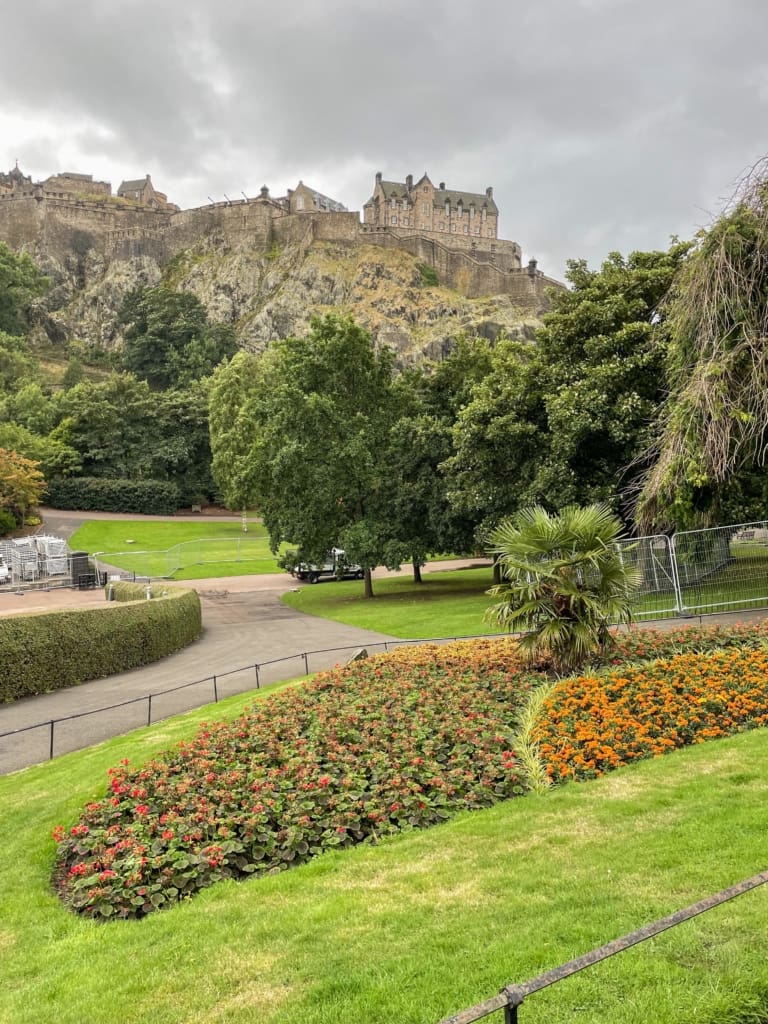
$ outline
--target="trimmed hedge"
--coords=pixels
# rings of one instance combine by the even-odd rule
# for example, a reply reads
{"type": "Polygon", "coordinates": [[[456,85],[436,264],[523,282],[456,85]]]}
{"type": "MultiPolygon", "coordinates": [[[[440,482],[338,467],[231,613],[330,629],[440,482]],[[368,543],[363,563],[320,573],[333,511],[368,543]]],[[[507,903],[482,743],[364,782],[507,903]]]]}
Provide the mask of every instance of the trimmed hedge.
{"type": "Polygon", "coordinates": [[[112,603],[102,608],[63,610],[46,613],[0,617],[0,660],[4,668],[0,678],[0,700],[8,702],[126,671],[154,662],[186,646],[199,636],[202,628],[200,602],[196,591],[170,587],[166,595],[156,600],[133,601],[129,604],[112,603]]]}
{"type": "Polygon", "coordinates": [[[53,480],[48,483],[46,499],[51,506],[60,509],[119,512],[145,514],[174,514],[180,506],[179,492],[176,485],[167,481],[93,478],[83,477],[53,480]]]}
{"type": "Polygon", "coordinates": [[[112,588],[112,600],[121,603],[146,600],[148,586],[150,591],[150,599],[156,599],[170,596],[178,592],[178,588],[171,588],[158,583],[153,584],[144,582],[122,581],[115,581],[107,584],[105,591],[105,597],[109,600],[109,592],[112,588]]]}

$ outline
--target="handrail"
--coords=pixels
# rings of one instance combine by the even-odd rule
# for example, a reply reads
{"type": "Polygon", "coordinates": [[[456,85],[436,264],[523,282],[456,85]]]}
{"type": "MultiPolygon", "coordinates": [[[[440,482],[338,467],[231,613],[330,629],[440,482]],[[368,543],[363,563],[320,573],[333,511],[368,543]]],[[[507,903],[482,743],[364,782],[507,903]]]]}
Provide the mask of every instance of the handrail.
{"type": "MultiPolygon", "coordinates": [[[[49,730],[49,760],[54,758],[55,728],[57,724],[102,713],[142,702],[147,702],[147,726],[152,724],[152,702],[154,698],[206,683],[212,684],[213,702],[218,702],[218,680],[228,676],[251,671],[255,673],[255,690],[261,689],[260,671],[264,668],[286,662],[303,660],[305,674],[309,674],[309,656],[330,654],[359,650],[361,646],[359,642],[351,645],[300,652],[219,672],[162,690],[143,694],[109,705],[78,712],[58,718],[45,720],[0,733],[0,740],[38,729],[45,728],[49,730]]],[[[410,639],[391,638],[386,640],[368,642],[367,646],[382,648],[386,654],[391,648],[403,645],[419,645],[431,643],[442,643],[491,637],[501,637],[510,635],[506,634],[480,634],[463,636],[410,639]]]]}
{"type": "Polygon", "coordinates": [[[522,983],[507,985],[495,996],[442,1020],[439,1024],[472,1024],[499,1010],[505,1010],[505,1024],[517,1024],[517,1010],[526,997],[600,962],[737,897],[768,882],[767,870],[701,900],[666,917],[649,924],[522,983]]]}

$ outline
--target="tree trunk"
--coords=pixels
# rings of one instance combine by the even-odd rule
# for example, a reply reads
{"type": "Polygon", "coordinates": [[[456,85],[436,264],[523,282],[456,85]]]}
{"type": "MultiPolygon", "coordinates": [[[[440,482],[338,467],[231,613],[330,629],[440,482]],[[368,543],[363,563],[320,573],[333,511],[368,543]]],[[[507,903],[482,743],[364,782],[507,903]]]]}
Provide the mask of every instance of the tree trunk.
{"type": "Polygon", "coordinates": [[[493,581],[494,585],[499,585],[502,581],[501,567],[498,561],[494,561],[493,568],[493,581]]]}
{"type": "Polygon", "coordinates": [[[367,598],[373,598],[374,596],[372,584],[372,572],[370,568],[366,568],[364,572],[364,596],[367,598]]]}
{"type": "Polygon", "coordinates": [[[423,581],[421,571],[421,566],[419,561],[414,559],[412,563],[413,569],[413,582],[420,585],[423,581]]]}

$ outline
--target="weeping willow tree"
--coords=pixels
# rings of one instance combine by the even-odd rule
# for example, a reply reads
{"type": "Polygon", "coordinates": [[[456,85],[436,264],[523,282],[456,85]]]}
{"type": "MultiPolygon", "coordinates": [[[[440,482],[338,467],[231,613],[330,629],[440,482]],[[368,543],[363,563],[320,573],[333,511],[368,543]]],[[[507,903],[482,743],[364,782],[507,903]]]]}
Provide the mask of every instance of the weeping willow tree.
{"type": "Polygon", "coordinates": [[[637,519],[643,527],[704,523],[717,517],[718,498],[740,472],[764,468],[768,457],[768,159],[764,159],[745,178],[725,211],[701,237],[675,282],[663,309],[672,333],[669,354],[669,397],[661,411],[656,442],[645,457],[648,468],[637,503],[637,519]]]}

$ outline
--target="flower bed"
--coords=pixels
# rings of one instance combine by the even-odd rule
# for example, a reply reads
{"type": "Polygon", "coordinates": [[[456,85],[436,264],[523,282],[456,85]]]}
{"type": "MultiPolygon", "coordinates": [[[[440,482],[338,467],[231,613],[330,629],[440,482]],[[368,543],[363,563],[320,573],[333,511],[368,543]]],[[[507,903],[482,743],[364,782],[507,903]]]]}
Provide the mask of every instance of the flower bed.
{"type": "MultiPolygon", "coordinates": [[[[322,851],[440,822],[459,810],[482,808],[525,791],[513,740],[516,717],[532,686],[546,678],[547,664],[525,669],[514,640],[485,639],[437,646],[401,647],[395,652],[317,675],[312,683],[282,691],[253,705],[232,723],[210,723],[195,738],[136,770],[125,762],[111,770],[107,797],[88,805],[75,826],[55,831],[58,846],[54,885],[70,908],[94,918],[139,917],[185,898],[223,878],[237,878],[284,869],[322,851]]],[[[592,777],[622,763],[764,722],[768,709],[767,625],[620,634],[609,658],[626,666],[603,675],[563,681],[549,694],[534,734],[553,780],[592,777]],[[631,669],[627,664],[675,654],[673,660],[631,669]],[[693,652],[727,649],[708,658],[693,652]]]]}
{"type": "Polygon", "coordinates": [[[730,649],[706,654],[686,654],[640,667],[616,670],[600,677],[592,675],[562,681],[555,686],[542,705],[539,720],[530,738],[537,744],[547,772],[554,781],[593,778],[626,763],[768,723],[768,655],[767,651],[730,649]]]}
{"type": "Polygon", "coordinates": [[[481,808],[524,791],[512,743],[512,719],[530,686],[511,645],[488,642],[409,648],[317,675],[311,684],[285,690],[255,704],[234,722],[203,726],[195,738],[137,770],[124,763],[110,771],[109,794],[88,806],[73,829],[57,829],[58,853],[54,884],[69,907],[93,917],[139,917],[190,895],[220,879],[280,870],[328,849],[442,821],[458,810],[481,808]]]}

